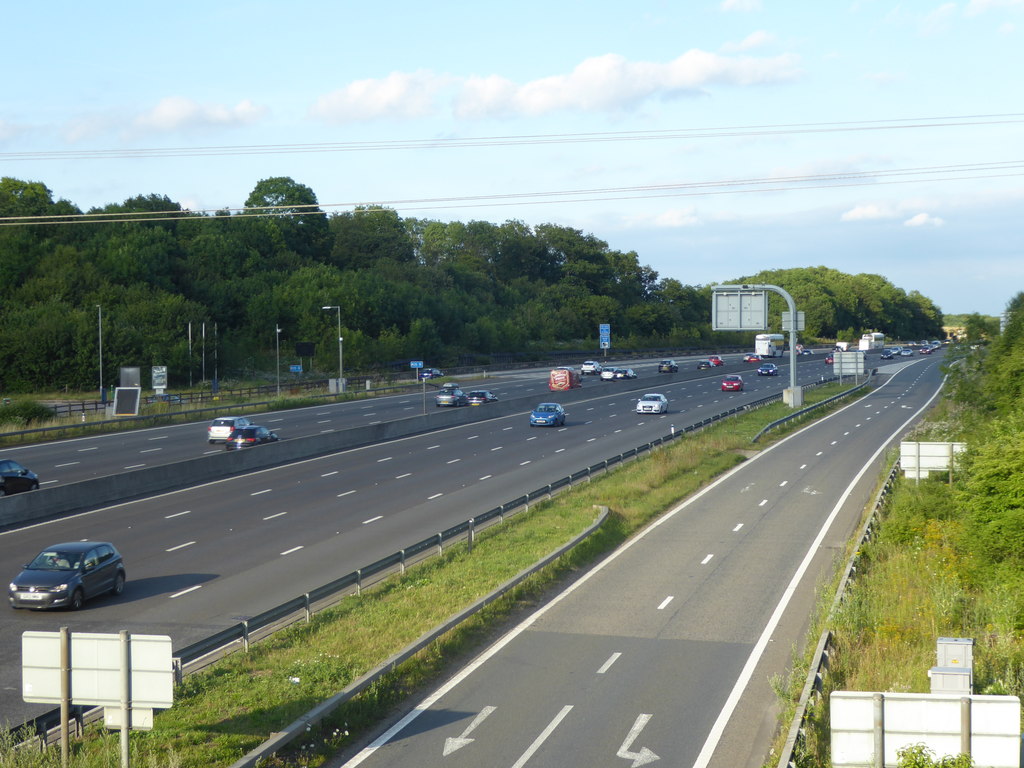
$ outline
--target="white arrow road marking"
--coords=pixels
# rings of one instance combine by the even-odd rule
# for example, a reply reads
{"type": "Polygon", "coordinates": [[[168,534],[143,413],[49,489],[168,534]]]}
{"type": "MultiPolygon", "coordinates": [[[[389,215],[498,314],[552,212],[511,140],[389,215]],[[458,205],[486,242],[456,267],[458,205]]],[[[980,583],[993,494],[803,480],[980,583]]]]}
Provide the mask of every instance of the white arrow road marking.
{"type": "Polygon", "coordinates": [[[621,758],[632,761],[632,768],[636,768],[660,759],[660,757],[648,748],[644,747],[638,752],[629,751],[632,745],[651,718],[652,714],[640,714],[636,720],[627,737],[620,747],[616,755],[621,758]]]}
{"type": "Polygon", "coordinates": [[[443,752],[443,756],[447,756],[459,749],[473,742],[474,739],[468,738],[470,733],[480,725],[489,715],[495,711],[496,707],[492,706],[485,706],[461,735],[460,737],[450,737],[445,740],[445,744],[443,752]]]}

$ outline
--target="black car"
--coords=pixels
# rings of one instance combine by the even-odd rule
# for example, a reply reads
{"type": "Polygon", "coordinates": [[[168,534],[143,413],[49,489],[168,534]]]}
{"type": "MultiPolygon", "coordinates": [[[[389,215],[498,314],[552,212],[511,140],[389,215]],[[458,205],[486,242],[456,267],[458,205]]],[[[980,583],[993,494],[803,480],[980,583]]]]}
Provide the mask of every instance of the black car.
{"type": "Polygon", "coordinates": [[[21,571],[9,585],[9,603],[14,608],[28,608],[39,609],[61,607],[77,610],[85,600],[106,593],[119,596],[123,591],[126,577],[122,556],[110,542],[80,541],[57,544],[42,551],[21,571]]]}
{"type": "Polygon", "coordinates": [[[495,402],[499,399],[494,394],[487,390],[472,390],[467,395],[468,401],[470,405],[481,405],[491,402],[495,402]]]}
{"type": "Polygon", "coordinates": [[[661,360],[658,365],[658,372],[661,373],[665,372],[674,373],[678,372],[678,366],[676,362],[672,360],[661,360]]]}
{"type": "Polygon", "coordinates": [[[697,363],[697,369],[699,370],[708,369],[712,368],[712,363],[708,360],[702,360],[697,363]]]}
{"type": "Polygon", "coordinates": [[[264,444],[264,443],[275,442],[279,439],[278,435],[265,427],[256,425],[250,425],[233,430],[231,434],[225,443],[225,450],[232,450],[264,444]]]}
{"type": "Polygon", "coordinates": [[[6,495],[12,493],[38,489],[39,485],[38,477],[35,473],[12,460],[0,460],[0,495],[6,495]]]}

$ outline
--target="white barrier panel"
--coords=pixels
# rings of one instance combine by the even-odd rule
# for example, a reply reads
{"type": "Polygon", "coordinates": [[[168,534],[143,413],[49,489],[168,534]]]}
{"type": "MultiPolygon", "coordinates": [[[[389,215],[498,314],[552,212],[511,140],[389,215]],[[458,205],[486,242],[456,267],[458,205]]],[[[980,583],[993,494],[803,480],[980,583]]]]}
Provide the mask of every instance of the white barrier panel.
{"type": "MultiPolygon", "coordinates": [[[[897,751],[913,744],[924,743],[940,757],[961,754],[962,698],[970,699],[970,749],[976,768],[1020,768],[1020,700],[1016,696],[928,694],[922,693],[883,693],[881,725],[884,739],[884,765],[888,768],[898,766],[897,751]]],[[[835,691],[830,696],[831,724],[831,765],[835,768],[871,768],[874,764],[874,692],[835,691]]]]}

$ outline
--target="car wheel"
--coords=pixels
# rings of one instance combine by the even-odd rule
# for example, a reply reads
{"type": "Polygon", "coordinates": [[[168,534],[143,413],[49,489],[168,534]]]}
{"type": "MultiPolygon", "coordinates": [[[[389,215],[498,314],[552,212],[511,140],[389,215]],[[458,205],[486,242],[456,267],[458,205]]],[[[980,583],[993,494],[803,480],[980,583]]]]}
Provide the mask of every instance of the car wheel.
{"type": "Polygon", "coordinates": [[[84,599],[83,591],[79,588],[74,591],[71,598],[68,606],[70,610],[75,611],[79,610],[82,606],[84,599]]]}
{"type": "Polygon", "coordinates": [[[3,496],[7,495],[6,485],[0,485],[0,496],[3,496]]]}
{"type": "Polygon", "coordinates": [[[122,573],[118,573],[116,577],[113,585],[110,591],[111,595],[117,596],[123,593],[125,582],[125,575],[122,573]]]}
{"type": "Polygon", "coordinates": [[[38,490],[39,486],[39,485],[38,481],[34,481],[31,486],[29,490],[38,490]]]}

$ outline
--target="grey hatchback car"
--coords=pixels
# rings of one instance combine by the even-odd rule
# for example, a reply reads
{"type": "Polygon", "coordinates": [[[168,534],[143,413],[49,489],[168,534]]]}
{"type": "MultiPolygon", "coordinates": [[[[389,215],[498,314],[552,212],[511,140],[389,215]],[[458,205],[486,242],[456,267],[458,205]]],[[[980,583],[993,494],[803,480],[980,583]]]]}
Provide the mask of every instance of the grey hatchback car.
{"type": "Polygon", "coordinates": [[[41,551],[15,578],[9,585],[9,603],[14,608],[29,608],[38,609],[64,607],[74,610],[79,609],[85,600],[103,594],[119,595],[123,592],[126,576],[122,556],[110,542],[83,541],[57,544],[41,551]]]}

